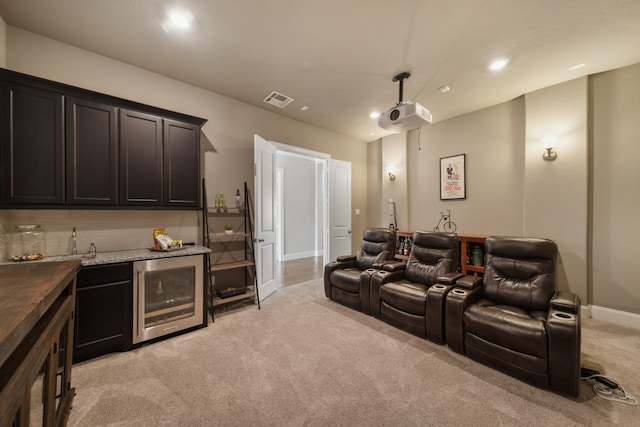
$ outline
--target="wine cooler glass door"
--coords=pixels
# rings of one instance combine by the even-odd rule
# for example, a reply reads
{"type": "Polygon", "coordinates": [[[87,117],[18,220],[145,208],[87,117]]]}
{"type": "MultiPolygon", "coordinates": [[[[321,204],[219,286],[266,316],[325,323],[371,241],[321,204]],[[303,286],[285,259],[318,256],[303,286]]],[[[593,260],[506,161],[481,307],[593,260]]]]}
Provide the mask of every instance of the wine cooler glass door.
{"type": "Polygon", "coordinates": [[[136,285],[134,289],[134,344],[178,331],[193,326],[197,326],[203,322],[202,256],[180,257],[148,261],[136,262],[134,266],[136,285]]]}

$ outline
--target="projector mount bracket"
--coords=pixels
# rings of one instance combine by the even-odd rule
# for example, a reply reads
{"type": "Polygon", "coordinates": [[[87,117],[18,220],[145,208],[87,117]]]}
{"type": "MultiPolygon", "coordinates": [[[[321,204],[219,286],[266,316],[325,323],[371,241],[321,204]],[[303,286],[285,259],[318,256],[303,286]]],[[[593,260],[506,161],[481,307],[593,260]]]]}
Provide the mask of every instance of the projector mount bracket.
{"type": "Polygon", "coordinates": [[[402,72],[393,77],[392,81],[395,83],[399,83],[399,99],[397,105],[401,105],[403,102],[403,81],[411,76],[410,72],[402,72]]]}

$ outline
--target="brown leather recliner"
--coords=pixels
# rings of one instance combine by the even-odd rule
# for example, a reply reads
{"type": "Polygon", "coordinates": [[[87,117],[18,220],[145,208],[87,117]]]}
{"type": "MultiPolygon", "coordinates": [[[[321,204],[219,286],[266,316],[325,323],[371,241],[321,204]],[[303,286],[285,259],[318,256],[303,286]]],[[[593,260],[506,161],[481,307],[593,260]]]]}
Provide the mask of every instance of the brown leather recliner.
{"type": "Polygon", "coordinates": [[[573,396],[579,395],[581,331],[579,298],[573,293],[555,291],[557,247],[553,241],[544,239],[505,237],[488,237],[485,243],[485,272],[482,278],[467,276],[458,280],[456,286],[447,296],[446,313],[446,339],[450,348],[475,360],[535,385],[573,396]]]}
{"type": "Polygon", "coordinates": [[[361,246],[356,255],[339,256],[336,261],[326,264],[324,270],[324,283],[326,296],[335,301],[370,315],[370,277],[376,271],[375,267],[380,268],[383,262],[393,260],[396,246],[396,234],[395,230],[383,228],[371,228],[364,231],[361,246]]]}
{"type": "Polygon", "coordinates": [[[411,333],[440,343],[444,343],[444,312],[446,295],[451,288],[450,283],[463,275],[456,272],[459,262],[459,243],[456,234],[426,231],[415,231],[412,238],[413,242],[411,251],[406,263],[397,262],[385,264],[382,271],[375,273],[371,280],[371,311],[374,316],[411,333]]]}

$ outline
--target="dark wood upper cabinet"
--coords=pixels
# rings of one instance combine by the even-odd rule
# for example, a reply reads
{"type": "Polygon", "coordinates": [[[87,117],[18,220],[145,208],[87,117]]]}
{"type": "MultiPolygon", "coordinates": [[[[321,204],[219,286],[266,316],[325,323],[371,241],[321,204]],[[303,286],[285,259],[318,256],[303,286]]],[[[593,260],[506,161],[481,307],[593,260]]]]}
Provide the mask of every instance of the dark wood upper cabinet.
{"type": "Polygon", "coordinates": [[[0,208],[44,208],[56,206],[105,208],[152,209],[197,209],[200,205],[200,128],[207,121],[203,119],[127,100],[0,68],[0,208]]]}
{"type": "Polygon", "coordinates": [[[66,112],[66,204],[95,205],[117,205],[117,122],[116,107],[83,99],[68,97],[65,104],[66,112]]]}
{"type": "Polygon", "coordinates": [[[162,118],[153,115],[127,110],[120,110],[120,204],[132,206],[161,206],[163,202],[163,155],[162,118]]]}
{"type": "Polygon", "coordinates": [[[165,206],[184,207],[198,207],[200,198],[200,175],[199,171],[200,159],[199,134],[200,130],[198,126],[176,121],[164,119],[164,202],[165,206]]]}
{"type": "Polygon", "coordinates": [[[1,174],[1,199],[3,204],[18,205],[47,205],[64,203],[64,179],[63,114],[63,96],[56,92],[9,83],[3,83],[1,87],[2,97],[0,102],[1,174]]]}

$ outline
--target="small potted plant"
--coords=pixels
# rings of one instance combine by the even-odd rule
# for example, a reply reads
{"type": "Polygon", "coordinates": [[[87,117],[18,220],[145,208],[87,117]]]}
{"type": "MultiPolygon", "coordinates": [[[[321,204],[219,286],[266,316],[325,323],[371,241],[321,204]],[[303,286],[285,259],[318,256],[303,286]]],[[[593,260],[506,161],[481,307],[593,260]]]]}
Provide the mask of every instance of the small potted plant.
{"type": "Polygon", "coordinates": [[[235,228],[231,225],[224,225],[224,231],[226,235],[232,235],[233,233],[233,228],[235,228]]]}

